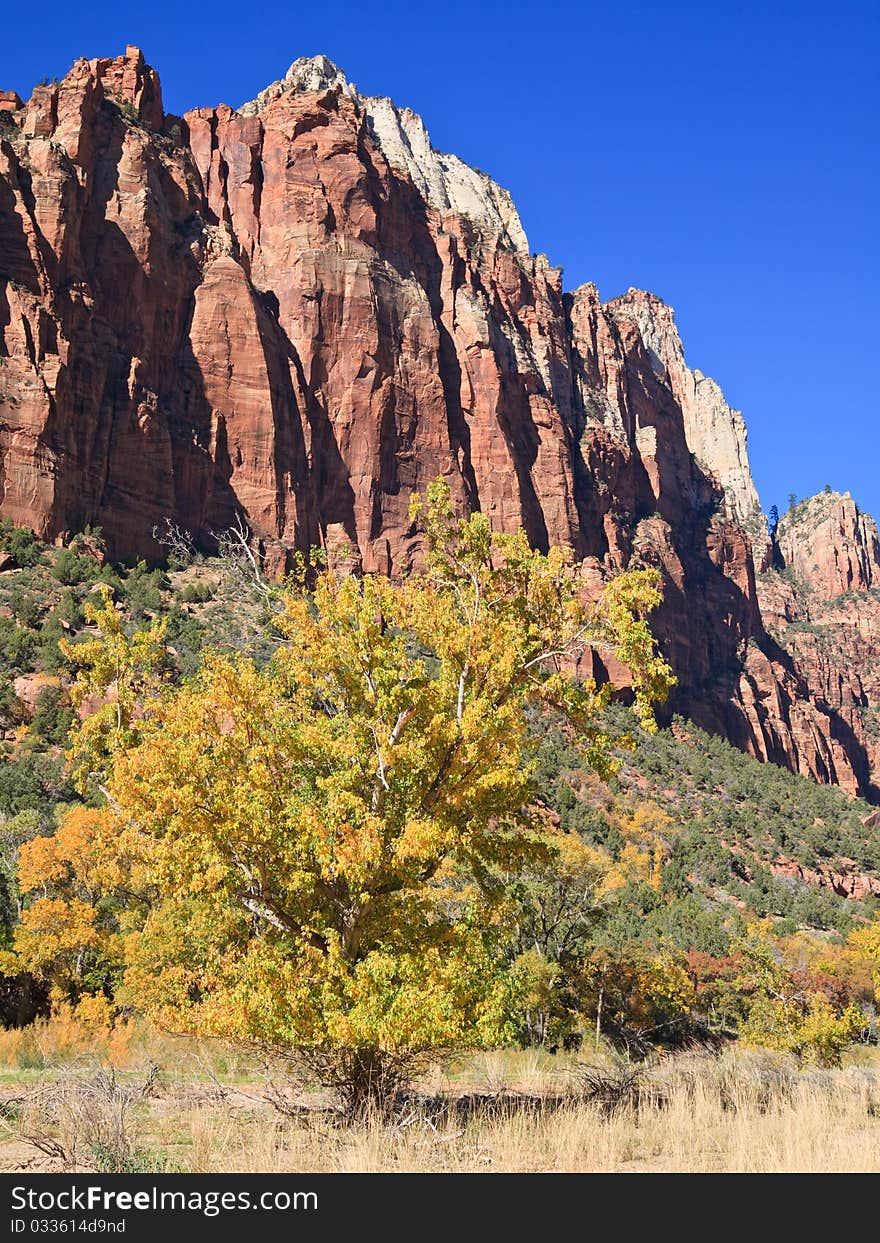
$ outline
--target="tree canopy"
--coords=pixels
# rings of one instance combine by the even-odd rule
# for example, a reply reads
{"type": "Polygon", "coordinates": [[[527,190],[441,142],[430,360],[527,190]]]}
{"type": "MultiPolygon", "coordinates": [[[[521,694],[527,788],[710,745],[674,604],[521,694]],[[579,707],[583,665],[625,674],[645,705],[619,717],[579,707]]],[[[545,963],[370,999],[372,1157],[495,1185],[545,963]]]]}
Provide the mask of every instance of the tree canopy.
{"type": "MultiPolygon", "coordinates": [[[[75,699],[114,687],[108,706],[81,728],[72,748],[82,783],[98,779],[114,815],[118,856],[140,860],[139,880],[154,896],[140,929],[128,937],[121,993],[176,1030],[222,1035],[304,1053],[348,1088],[353,1108],[386,1090],[396,1068],[419,1052],[496,1045],[513,1035],[520,978],[504,959],[505,889],[493,881],[500,867],[510,874],[558,850],[557,833],[535,807],[538,767],[528,757],[528,712],[549,705],[566,716],[592,764],[608,766],[608,742],[596,724],[610,688],[572,677],[572,662],[589,648],[612,653],[630,669],[636,711],[645,724],[672,681],[644,619],[660,600],[658,574],[647,569],[611,580],[597,600],[586,601],[565,550],[534,551],[523,534],[499,535],[482,514],[456,519],[446,489],[437,484],[412,510],[426,537],[426,568],[398,582],[379,576],[339,577],[329,568],[302,568],[280,594],[282,646],[262,668],[243,656],[210,656],[194,679],[174,688],[157,677],[162,636],[156,626],[127,639],[108,599],[95,614],[103,637],[75,650],[81,673],[75,699]]],[[[77,918],[97,937],[95,922],[76,904],[77,918]]]]}

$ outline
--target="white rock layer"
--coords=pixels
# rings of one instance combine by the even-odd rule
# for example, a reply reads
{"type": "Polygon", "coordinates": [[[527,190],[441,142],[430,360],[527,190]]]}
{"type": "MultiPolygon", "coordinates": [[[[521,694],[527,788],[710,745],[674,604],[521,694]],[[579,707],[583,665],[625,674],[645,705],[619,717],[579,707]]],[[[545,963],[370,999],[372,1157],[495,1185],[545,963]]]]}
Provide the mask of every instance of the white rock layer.
{"type": "Polygon", "coordinates": [[[606,305],[614,317],[635,321],[655,373],[671,390],[682,410],[688,446],[700,465],[711,473],[723,490],[726,509],[740,522],[765,534],[759,499],[749,467],[746,426],[742,414],[727,403],[719,386],[713,379],[687,367],[672,308],[654,295],[632,288],[624,295],[606,305]]]}
{"type": "Polygon", "coordinates": [[[510,194],[484,173],[470,167],[456,156],[442,154],[434,149],[422,119],[408,108],[399,109],[389,98],[362,96],[341,70],[324,56],[296,60],[284,78],[270,85],[253,100],[237,109],[242,116],[260,113],[273,99],[286,92],[318,91],[336,88],[362,108],[367,115],[372,132],[391,166],[408,174],[426,201],[442,214],[458,214],[471,220],[481,233],[517,253],[529,253],[528,241],[510,194]]]}

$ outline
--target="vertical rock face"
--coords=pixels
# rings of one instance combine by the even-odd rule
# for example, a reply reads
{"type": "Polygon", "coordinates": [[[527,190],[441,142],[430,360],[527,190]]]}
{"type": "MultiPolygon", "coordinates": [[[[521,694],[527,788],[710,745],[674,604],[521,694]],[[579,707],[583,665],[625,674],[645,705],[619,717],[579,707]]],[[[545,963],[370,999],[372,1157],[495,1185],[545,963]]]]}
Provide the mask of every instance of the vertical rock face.
{"type": "MultiPolygon", "coordinates": [[[[201,109],[187,115],[192,152],[207,198],[207,214],[234,239],[230,253],[249,285],[270,309],[298,402],[286,425],[296,422],[308,463],[308,475],[288,484],[288,494],[308,495],[313,538],[332,525],[360,549],[366,570],[403,570],[416,554],[408,518],[409,494],[442,473],[462,503],[481,507],[504,530],[524,526],[535,543],[546,547],[552,538],[580,548],[581,535],[575,495],[566,321],[558,272],[516,249],[526,241],[509,197],[487,179],[432,151],[420,120],[384,101],[363,100],[328,61],[293,65],[288,77],[238,112],[201,109]]],[[[235,398],[210,389],[211,408],[225,412],[235,398]]],[[[203,338],[193,344],[196,359],[217,354],[217,345],[203,338]]],[[[249,516],[268,532],[272,523],[248,505],[249,516]]],[[[289,543],[292,532],[275,529],[271,537],[289,543]]],[[[223,366],[236,387],[235,367],[223,366]]]]}
{"type": "MultiPolygon", "coordinates": [[[[351,567],[398,574],[419,560],[421,546],[408,518],[409,496],[442,474],[462,508],[482,509],[501,530],[524,527],[536,547],[564,543],[579,557],[586,591],[626,565],[657,564],[667,581],[659,635],[680,679],[675,706],[760,756],[853,788],[867,788],[870,767],[864,745],[823,684],[818,695],[791,652],[764,628],[756,572],[769,566],[769,546],[747,460],[744,424],[711,380],[687,368],[670,307],[634,289],[604,306],[592,285],[564,295],[560,275],[543,256],[532,257],[511,197],[487,176],[433,149],[420,118],[385,99],[363,97],[324,56],[300,62],[249,105],[195,109],[184,118],[164,117],[159,80],[135,48],[112,60],[79,60],[59,86],[37,88],[28,102],[0,94],[0,481],[3,514],[59,540],[88,523],[102,525],[114,556],[155,555],[154,527],[171,518],[210,548],[214,533],[243,514],[271,571],[282,571],[294,550],[320,543],[344,552],[351,567]]],[[[789,558],[823,558],[821,538],[792,533],[789,558]]],[[[856,528],[841,512],[832,536],[854,541],[856,528]]],[[[868,573],[855,548],[842,576],[868,573]]]]}
{"type": "MultiPolygon", "coordinates": [[[[682,358],[670,311],[649,294],[629,293],[622,314],[619,299],[603,306],[593,285],[578,289],[570,299],[572,361],[586,480],[583,492],[589,551],[611,569],[653,564],[664,573],[664,602],[653,625],[680,681],[671,706],[754,755],[856,792],[871,789],[871,764],[863,739],[810,682],[790,652],[763,624],[758,586],[769,574],[771,548],[765,521],[757,528],[758,510],[749,510],[749,521],[738,518],[737,500],[724,493],[719,473],[694,454],[680,394],[688,392],[680,361],[678,371],[660,360],[659,345],[668,359],[682,358]],[[647,333],[640,322],[644,302],[650,304],[654,329],[647,333]],[[658,321],[665,324],[663,336],[655,327],[658,321]]],[[[742,497],[756,496],[747,465],[736,480],[742,497]]]]}
{"type": "Polygon", "coordinates": [[[742,414],[729,406],[716,382],[699,371],[692,371],[685,364],[683,346],[675,325],[673,310],[654,295],[631,288],[627,293],[609,303],[609,309],[616,321],[635,323],[654,372],[668,387],[682,411],[687,445],[701,466],[721,486],[724,506],[729,514],[754,533],[765,528],[758,498],[748,463],[746,429],[742,414]]]}
{"type": "Polygon", "coordinates": [[[775,570],[758,577],[759,599],[768,628],[799,668],[814,693],[855,740],[865,755],[866,786],[877,786],[880,773],[880,538],[874,519],[860,511],[850,495],[827,490],[794,506],[780,521],[776,533],[775,570]]]}
{"type": "Polygon", "coordinates": [[[247,116],[259,115],[284,94],[332,90],[353,100],[366,116],[368,129],[390,166],[406,174],[426,203],[444,215],[452,214],[469,218],[483,235],[495,237],[514,252],[528,253],[528,243],[517,212],[510,195],[486,174],[467,165],[456,156],[441,154],[434,149],[422,119],[408,108],[398,109],[389,98],[362,96],[339,69],[324,55],[295,61],[283,79],[273,83],[254,100],[241,106],[237,113],[247,116]]]}
{"type": "Polygon", "coordinates": [[[152,524],[183,506],[193,477],[211,467],[206,453],[198,453],[200,415],[187,419],[183,364],[192,299],[202,272],[184,233],[201,201],[189,161],[151,127],[163,120],[158,80],[134,48],[121,58],[78,62],[59,86],[40,87],[15,116],[21,133],[0,130],[0,363],[0,447],[4,514],[50,538],[105,520],[116,552],[147,549],[152,524]],[[181,440],[195,446],[193,454],[182,451],[181,440]]]}

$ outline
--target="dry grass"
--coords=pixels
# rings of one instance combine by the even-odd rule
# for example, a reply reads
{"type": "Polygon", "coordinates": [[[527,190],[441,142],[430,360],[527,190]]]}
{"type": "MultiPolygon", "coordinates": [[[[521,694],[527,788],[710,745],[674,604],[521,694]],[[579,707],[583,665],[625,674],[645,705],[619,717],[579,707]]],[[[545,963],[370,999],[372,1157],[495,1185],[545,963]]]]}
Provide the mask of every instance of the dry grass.
{"type": "MultiPolygon", "coordinates": [[[[0,1143],[0,1168],[64,1169],[66,1158],[28,1142],[26,1129],[47,1141],[57,1136],[72,1154],[66,1168],[105,1168],[110,1142],[102,1129],[118,1118],[121,1082],[128,1084],[120,1155],[136,1153],[140,1168],[191,1170],[195,1172],[446,1171],[478,1172],[701,1171],[809,1172],[844,1171],[880,1172],[880,1070],[875,1063],[832,1071],[799,1070],[783,1057],[732,1049],[720,1055],[686,1054],[657,1061],[633,1084],[617,1074],[621,1091],[595,1093],[571,1057],[554,1058],[538,1053],[506,1053],[469,1059],[452,1072],[430,1074],[395,1122],[343,1128],[318,1095],[305,1099],[299,1112],[283,1113],[270,1102],[267,1084],[214,1048],[212,1064],[203,1048],[178,1075],[167,1067],[146,1096],[136,1090],[144,1071],[103,1079],[92,1069],[77,1089],[71,1076],[87,1074],[83,1068],[71,1067],[24,1090],[22,1100],[5,1108],[6,1143],[0,1143]],[[76,1131],[87,1124],[104,1138],[97,1145],[76,1131]],[[54,1099],[55,1115],[40,1104],[54,1099]],[[112,1085],[102,1101],[101,1085],[112,1085]]],[[[615,1069],[608,1061],[600,1069],[600,1086],[615,1069]]]]}
{"type": "Polygon", "coordinates": [[[0,1081],[27,1078],[30,1071],[40,1079],[55,1077],[77,1067],[89,1070],[101,1064],[119,1072],[137,1074],[151,1065],[174,1067],[174,1079],[182,1082],[218,1079],[229,1081],[251,1078],[259,1065],[252,1056],[221,1041],[199,1041],[160,1032],[145,1023],[133,1020],[120,1020],[111,1026],[87,1022],[69,1007],[63,1007],[50,1018],[38,1020],[25,1028],[0,1029],[0,1081]]]}

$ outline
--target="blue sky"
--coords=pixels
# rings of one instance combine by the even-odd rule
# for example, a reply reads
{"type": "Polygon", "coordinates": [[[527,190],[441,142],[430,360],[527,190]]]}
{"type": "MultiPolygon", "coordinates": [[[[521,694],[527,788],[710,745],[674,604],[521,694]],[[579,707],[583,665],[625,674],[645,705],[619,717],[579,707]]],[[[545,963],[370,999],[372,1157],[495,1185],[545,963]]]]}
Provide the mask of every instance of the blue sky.
{"type": "Polygon", "coordinates": [[[161,76],[168,111],[223,101],[236,106],[282,75],[293,58],[325,52],[367,93],[387,95],[423,114],[435,144],[492,173],[514,195],[533,247],[564,267],[567,288],[592,279],[609,298],[633,285],[653,290],[675,306],[689,364],[714,376],[747,417],[753,468],[764,508],[831,483],[880,516],[880,402],[876,380],[880,280],[878,132],[880,128],[880,2],[725,2],[482,2],[332,4],[240,3],[63,4],[7,4],[0,43],[0,86],[27,95],[35,80],[62,74],[77,56],[117,55],[128,41],[140,45],[161,76]]]}

